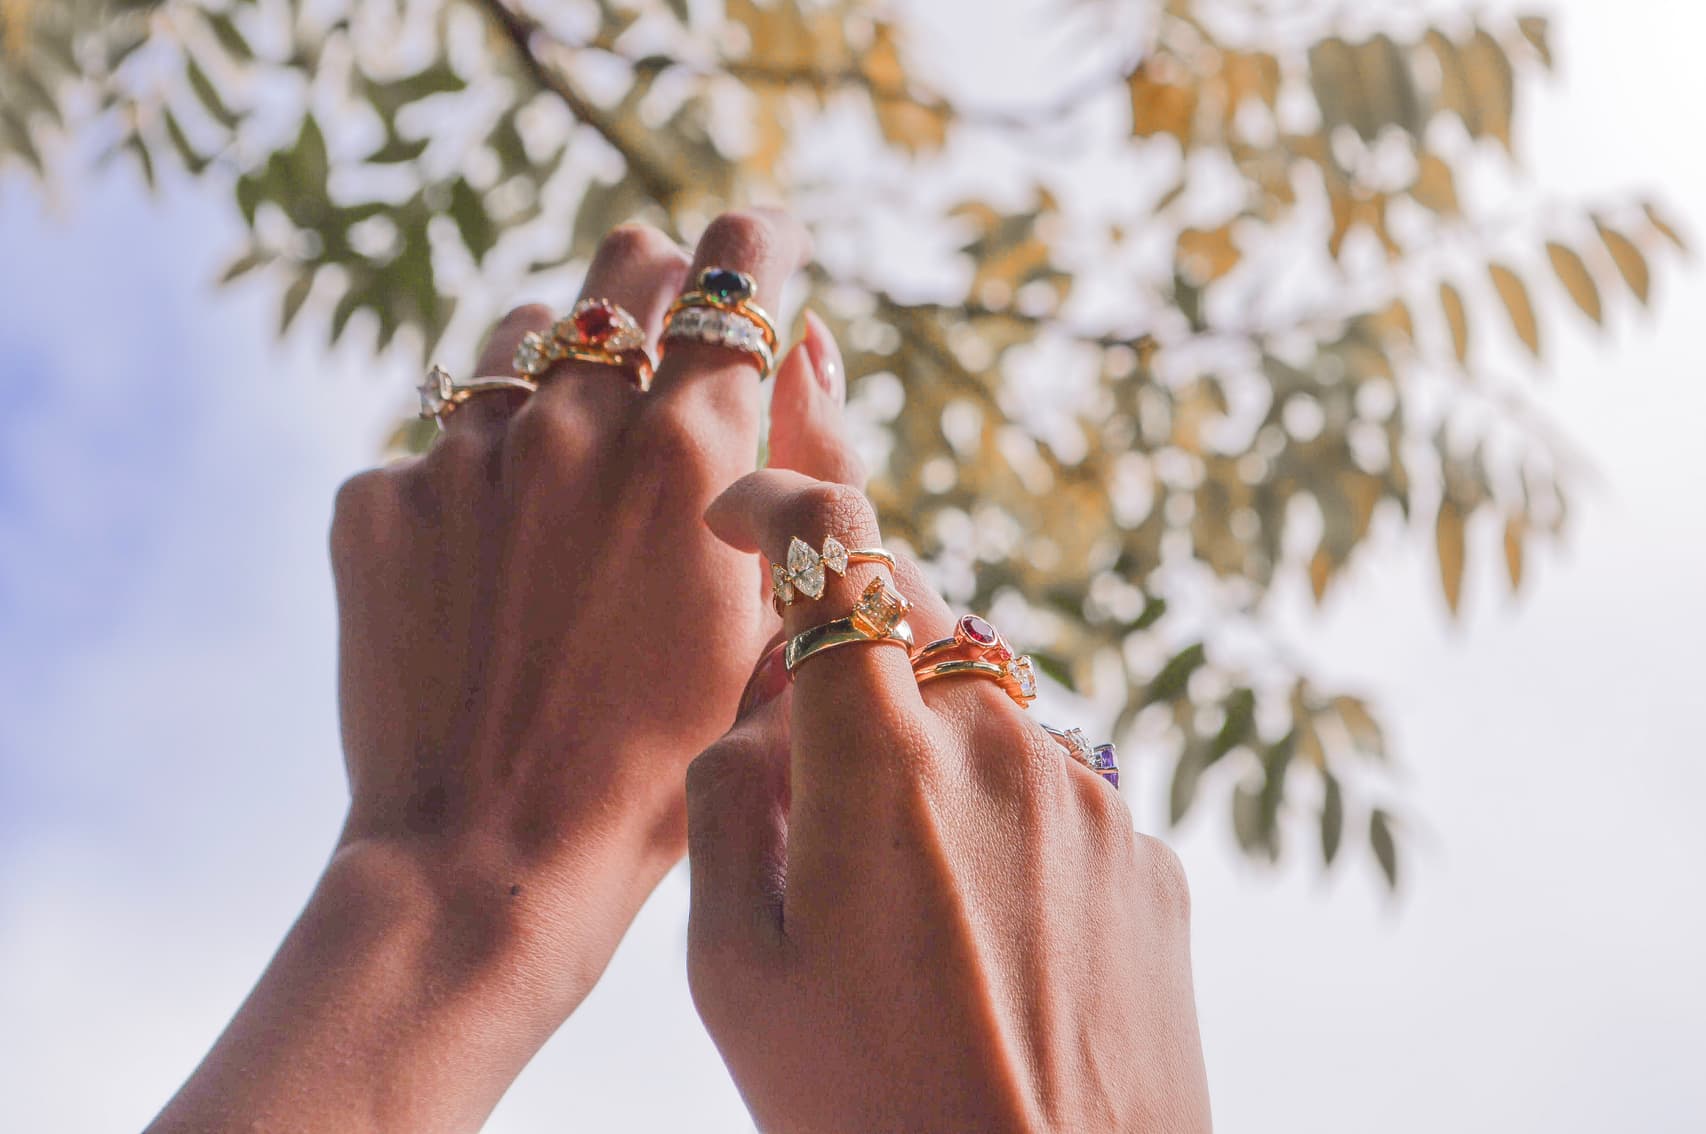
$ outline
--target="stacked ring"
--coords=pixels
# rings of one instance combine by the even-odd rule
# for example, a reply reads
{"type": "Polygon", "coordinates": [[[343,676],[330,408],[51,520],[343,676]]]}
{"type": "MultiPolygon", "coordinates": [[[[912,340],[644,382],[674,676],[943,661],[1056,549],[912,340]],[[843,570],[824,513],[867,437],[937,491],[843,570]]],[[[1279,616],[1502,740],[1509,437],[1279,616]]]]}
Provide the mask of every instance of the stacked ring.
{"type": "Polygon", "coordinates": [[[536,391],[537,384],[527,379],[507,376],[490,376],[477,378],[465,383],[457,383],[448,372],[434,365],[417,391],[420,399],[419,417],[423,420],[435,420],[442,430],[446,418],[468,401],[479,394],[504,390],[519,390],[530,394],[536,391]]]}
{"type": "Polygon", "coordinates": [[[835,536],[825,538],[820,554],[798,536],[791,540],[785,564],[773,564],[771,568],[773,601],[778,614],[799,595],[815,600],[823,595],[826,583],[826,569],[844,577],[850,565],[863,562],[879,563],[888,567],[892,573],[895,568],[894,556],[881,549],[847,549],[835,536]]]}
{"type": "Polygon", "coordinates": [[[1111,744],[1092,746],[1087,737],[1080,729],[1061,730],[1045,724],[1044,729],[1063,746],[1071,757],[1088,768],[1117,789],[1119,785],[1119,772],[1115,747],[1111,744]]]}
{"type": "Polygon", "coordinates": [[[888,643],[902,646],[911,652],[915,637],[905,618],[912,606],[880,576],[871,580],[855,603],[852,614],[803,631],[788,640],[784,652],[784,666],[790,675],[810,657],[834,648],[855,643],[888,643]]]}
{"type": "Polygon", "coordinates": [[[993,680],[1021,707],[1028,707],[1038,694],[1034,664],[1029,657],[1017,654],[988,622],[972,614],[958,619],[951,637],[934,641],[915,651],[911,659],[916,679],[920,685],[946,677],[961,675],[977,676],[993,680]]]}
{"type": "Polygon", "coordinates": [[[567,316],[556,321],[548,333],[530,332],[523,336],[515,355],[514,368],[529,377],[538,378],[555,362],[570,359],[615,367],[628,373],[640,392],[649,391],[654,371],[653,361],[645,348],[645,334],[635,318],[621,306],[601,297],[580,300],[567,316]]]}
{"type": "Polygon", "coordinates": [[[678,297],[669,309],[663,334],[665,345],[673,339],[685,339],[729,347],[750,354],[758,365],[760,379],[767,377],[774,367],[779,338],[772,318],[755,302],[756,283],[750,275],[730,269],[713,267],[702,270],[695,287],[678,297]]]}

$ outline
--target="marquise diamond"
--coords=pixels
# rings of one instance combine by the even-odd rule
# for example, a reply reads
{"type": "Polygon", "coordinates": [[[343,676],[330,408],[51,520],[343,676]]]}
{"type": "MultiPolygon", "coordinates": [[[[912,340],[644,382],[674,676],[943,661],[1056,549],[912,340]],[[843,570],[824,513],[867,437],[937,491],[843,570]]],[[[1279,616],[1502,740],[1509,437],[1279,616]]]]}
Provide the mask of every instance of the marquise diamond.
{"type": "Polygon", "coordinates": [[[843,544],[835,537],[831,536],[825,539],[822,551],[822,560],[825,567],[839,575],[845,575],[849,564],[849,553],[843,544]]]}
{"type": "Polygon", "coordinates": [[[820,598],[824,592],[826,582],[822,557],[802,540],[796,537],[790,543],[787,558],[787,569],[790,582],[801,593],[812,599],[820,598]]]}

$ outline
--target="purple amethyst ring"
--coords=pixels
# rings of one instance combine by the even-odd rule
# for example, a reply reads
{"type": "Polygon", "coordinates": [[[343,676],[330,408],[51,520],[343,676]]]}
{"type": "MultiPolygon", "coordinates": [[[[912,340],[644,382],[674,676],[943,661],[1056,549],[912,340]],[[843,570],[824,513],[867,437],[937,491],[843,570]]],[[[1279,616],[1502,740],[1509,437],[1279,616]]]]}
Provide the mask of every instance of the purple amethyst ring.
{"type": "Polygon", "coordinates": [[[1092,746],[1082,730],[1075,728],[1064,731],[1044,724],[1045,730],[1066,749],[1068,754],[1117,789],[1119,784],[1119,772],[1115,749],[1112,744],[1092,746]]]}

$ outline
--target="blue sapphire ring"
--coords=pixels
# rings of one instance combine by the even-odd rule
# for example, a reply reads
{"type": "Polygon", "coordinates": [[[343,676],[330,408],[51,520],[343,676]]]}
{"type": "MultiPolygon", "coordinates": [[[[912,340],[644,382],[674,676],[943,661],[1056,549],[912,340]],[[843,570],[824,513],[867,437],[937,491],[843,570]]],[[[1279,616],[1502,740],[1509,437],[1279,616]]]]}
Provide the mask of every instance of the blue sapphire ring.
{"type": "Polygon", "coordinates": [[[761,378],[767,376],[773,368],[779,341],[774,322],[755,300],[756,282],[748,274],[726,268],[710,267],[700,272],[694,287],[677,298],[668,311],[662,340],[686,339],[734,348],[751,355],[758,364],[761,378]]]}

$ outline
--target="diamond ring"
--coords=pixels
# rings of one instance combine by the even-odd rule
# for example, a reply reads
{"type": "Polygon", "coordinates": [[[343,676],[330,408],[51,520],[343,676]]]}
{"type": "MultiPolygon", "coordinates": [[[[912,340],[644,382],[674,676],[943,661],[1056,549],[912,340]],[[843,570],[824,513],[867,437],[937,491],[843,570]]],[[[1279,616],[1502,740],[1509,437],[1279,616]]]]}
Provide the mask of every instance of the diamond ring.
{"type": "Polygon", "coordinates": [[[448,372],[435,365],[417,390],[420,401],[418,416],[423,420],[435,420],[440,428],[444,428],[444,420],[464,404],[479,394],[503,390],[518,390],[530,394],[536,391],[537,385],[528,379],[508,376],[489,376],[476,378],[466,383],[457,383],[448,372]]]}
{"type": "Polygon", "coordinates": [[[894,556],[880,548],[849,550],[836,537],[825,538],[820,554],[798,537],[791,539],[785,564],[772,564],[772,595],[778,614],[799,595],[815,600],[823,595],[826,584],[826,570],[844,576],[849,566],[856,563],[871,562],[883,564],[893,571],[895,567],[894,556]]]}
{"type": "Polygon", "coordinates": [[[664,341],[684,339],[729,347],[749,354],[757,362],[761,379],[767,377],[774,367],[779,339],[772,319],[755,301],[756,283],[750,275],[730,269],[712,267],[701,272],[694,287],[676,299],[667,312],[664,341]]]}
{"type": "Polygon", "coordinates": [[[558,361],[569,359],[616,367],[629,373],[637,387],[643,392],[649,390],[654,369],[652,360],[645,347],[645,334],[635,318],[621,306],[603,298],[588,298],[578,302],[568,315],[556,321],[548,333],[528,332],[517,346],[514,365],[519,372],[536,379],[558,361]]]}

